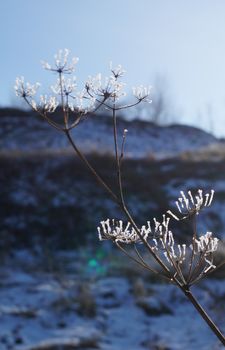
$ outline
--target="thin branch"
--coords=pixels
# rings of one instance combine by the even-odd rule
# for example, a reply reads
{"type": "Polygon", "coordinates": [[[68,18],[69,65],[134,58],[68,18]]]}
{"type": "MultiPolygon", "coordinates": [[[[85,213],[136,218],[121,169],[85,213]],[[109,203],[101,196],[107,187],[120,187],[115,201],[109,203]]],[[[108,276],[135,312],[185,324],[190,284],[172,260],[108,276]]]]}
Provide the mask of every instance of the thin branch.
{"type": "Polygon", "coordinates": [[[115,243],[120,250],[127,256],[135,262],[144,268],[155,274],[156,274],[166,279],[166,280],[171,282],[171,278],[166,276],[165,275],[160,273],[154,269],[144,262],[144,261],[140,254],[137,250],[136,246],[134,244],[135,250],[140,260],[137,259],[133,256],[127,252],[127,250],[122,247],[118,242],[119,241],[115,241],[115,243]]]}
{"type": "Polygon", "coordinates": [[[224,346],[225,344],[225,338],[219,329],[211,319],[204,309],[202,307],[195,298],[188,287],[184,288],[185,287],[181,287],[181,289],[182,291],[191,302],[198,312],[206,322],[224,346]]]}
{"type": "Polygon", "coordinates": [[[165,242],[164,244],[165,248],[164,248],[171,263],[174,268],[175,272],[174,278],[175,277],[176,277],[177,274],[178,276],[185,285],[186,283],[186,282],[182,273],[180,269],[179,270],[179,265],[175,262],[165,242]]]}
{"type": "Polygon", "coordinates": [[[115,243],[120,250],[131,259],[143,267],[151,271],[151,272],[158,273],[146,265],[145,262],[144,264],[142,260],[138,260],[133,256],[126,251],[127,250],[123,248],[118,242],[119,241],[115,241],[115,243]]]}
{"type": "Polygon", "coordinates": [[[79,149],[73,140],[70,134],[69,130],[65,130],[65,133],[70,143],[80,159],[81,159],[88,168],[92,174],[98,181],[101,186],[109,193],[113,200],[117,203],[119,203],[119,200],[112,190],[109,187],[95,170],[91,165],[87,159],[79,149]]]}
{"type": "Polygon", "coordinates": [[[119,110],[127,109],[135,106],[142,102],[142,100],[138,99],[138,101],[132,104],[128,105],[124,105],[116,108],[117,112],[119,110]]]}
{"type": "Polygon", "coordinates": [[[123,207],[125,207],[125,203],[124,199],[122,182],[120,161],[119,156],[118,146],[117,131],[117,119],[115,105],[115,100],[114,98],[113,119],[113,128],[114,142],[115,154],[117,170],[117,176],[119,189],[119,193],[122,206],[123,207]]]}
{"type": "Polygon", "coordinates": [[[124,155],[124,149],[125,145],[126,137],[127,130],[125,129],[124,128],[122,143],[121,147],[121,151],[119,159],[120,167],[121,167],[122,162],[124,155]]]}
{"type": "Polygon", "coordinates": [[[62,72],[60,71],[59,73],[58,71],[59,77],[60,90],[61,100],[62,108],[63,112],[64,122],[65,128],[68,129],[68,116],[66,112],[64,100],[63,86],[62,79],[62,72]]]}
{"type": "Polygon", "coordinates": [[[194,214],[193,221],[193,229],[192,246],[192,250],[191,259],[189,267],[188,275],[187,280],[188,284],[190,282],[191,276],[192,271],[194,262],[194,257],[196,244],[197,234],[197,219],[196,214],[194,214]]]}
{"type": "Polygon", "coordinates": [[[217,264],[216,268],[214,268],[208,271],[205,275],[203,274],[199,277],[201,278],[197,278],[191,281],[190,285],[192,285],[196,283],[197,282],[201,281],[205,276],[207,273],[207,276],[212,273],[213,273],[223,266],[224,264],[225,266],[225,261],[223,261],[218,265],[217,264]]]}
{"type": "Polygon", "coordinates": [[[53,127],[59,131],[64,131],[64,130],[60,125],[49,118],[48,117],[46,112],[44,113],[37,109],[37,110],[33,107],[29,100],[25,97],[24,98],[24,99],[29,106],[30,106],[33,111],[37,113],[47,121],[49,125],[53,127]]]}
{"type": "Polygon", "coordinates": [[[86,89],[86,90],[88,94],[91,98],[95,98],[96,101],[100,104],[98,108],[99,108],[103,105],[107,108],[113,110],[113,109],[114,108],[104,102],[108,99],[102,96],[103,98],[103,100],[102,101],[94,97],[95,96],[91,94],[89,90],[90,89],[86,89]]]}
{"type": "Polygon", "coordinates": [[[208,274],[210,274],[214,272],[220,268],[224,265],[225,265],[225,260],[223,261],[218,265],[216,266],[217,267],[207,273],[208,274]]]}
{"type": "Polygon", "coordinates": [[[136,245],[134,243],[134,248],[137,255],[145,267],[147,269],[154,273],[163,277],[164,278],[165,278],[171,282],[171,277],[170,277],[167,275],[165,275],[161,273],[158,271],[157,271],[148,265],[144,260],[138,249],[136,245]]]}

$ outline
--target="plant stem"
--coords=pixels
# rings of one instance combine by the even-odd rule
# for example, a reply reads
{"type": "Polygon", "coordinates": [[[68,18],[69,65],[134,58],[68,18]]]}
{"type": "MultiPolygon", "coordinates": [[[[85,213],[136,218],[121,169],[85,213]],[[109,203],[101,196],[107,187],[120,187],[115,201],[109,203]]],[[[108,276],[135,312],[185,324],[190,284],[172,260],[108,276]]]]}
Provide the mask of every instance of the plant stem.
{"type": "MultiPolygon", "coordinates": [[[[193,305],[198,312],[208,325],[213,332],[221,342],[225,346],[225,338],[219,329],[211,319],[206,312],[198,302],[193,295],[190,290],[188,286],[182,285],[179,281],[175,276],[170,276],[168,268],[152,249],[150,245],[144,239],[139,232],[139,230],[133,218],[126,207],[123,197],[121,177],[120,166],[118,162],[118,171],[119,169],[118,175],[120,191],[120,198],[117,197],[95,170],[90,164],[87,159],[79,149],[74,142],[70,134],[69,130],[66,130],[65,133],[74,150],[80,158],[85,164],[94,177],[98,180],[99,184],[105,188],[105,189],[110,195],[114,202],[118,204],[121,210],[125,215],[132,225],[142,241],[145,245],[154,258],[166,273],[165,277],[170,277],[169,279],[173,282],[178,286],[193,305]]],[[[117,138],[116,137],[115,148],[118,160],[117,138]]],[[[116,126],[114,123],[115,129],[116,134],[116,126]]]]}
{"type": "Polygon", "coordinates": [[[180,287],[182,291],[189,300],[193,305],[201,316],[205,321],[224,346],[225,344],[225,338],[219,329],[212,320],[203,308],[198,302],[188,287],[187,287],[181,286],[183,287],[180,287]]]}
{"type": "Polygon", "coordinates": [[[114,140],[115,154],[117,170],[117,174],[119,190],[119,193],[122,207],[125,207],[125,203],[123,193],[122,179],[121,172],[121,167],[118,150],[118,146],[117,129],[117,124],[116,109],[115,100],[114,98],[113,111],[113,128],[114,140]]]}
{"type": "Polygon", "coordinates": [[[68,139],[74,150],[78,156],[84,163],[90,171],[95,178],[96,178],[99,183],[110,195],[114,201],[115,202],[118,204],[119,203],[119,199],[117,197],[114,193],[104,181],[98,174],[88,161],[87,159],[79,149],[74,142],[70,134],[69,130],[65,130],[65,133],[68,139]]]}
{"type": "MultiPolygon", "coordinates": [[[[115,155],[117,171],[117,174],[119,190],[120,203],[118,203],[121,210],[125,215],[135,230],[135,231],[143,243],[147,248],[150,252],[153,257],[166,273],[167,274],[169,273],[169,269],[167,267],[160,258],[153,250],[146,240],[142,237],[136,224],[125,203],[123,192],[122,176],[121,171],[121,163],[119,157],[118,145],[117,130],[117,126],[116,107],[115,100],[114,98],[113,109],[113,129],[114,141],[115,155]]],[[[175,283],[180,283],[176,279],[172,277],[171,280],[174,280],[175,283]]]]}

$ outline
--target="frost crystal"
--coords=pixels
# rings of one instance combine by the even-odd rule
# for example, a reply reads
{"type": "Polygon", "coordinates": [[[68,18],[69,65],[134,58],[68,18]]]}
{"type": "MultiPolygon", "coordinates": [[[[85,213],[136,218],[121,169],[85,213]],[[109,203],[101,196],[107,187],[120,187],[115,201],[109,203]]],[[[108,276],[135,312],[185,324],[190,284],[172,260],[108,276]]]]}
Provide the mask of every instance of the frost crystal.
{"type": "Polygon", "coordinates": [[[84,91],[78,92],[73,97],[75,101],[75,103],[69,103],[68,107],[72,112],[76,112],[75,111],[80,113],[85,114],[92,111],[95,107],[95,103],[96,101],[94,97],[87,97],[87,95],[86,90],[82,90],[84,91]]]}
{"type": "MultiPolygon", "coordinates": [[[[97,228],[99,235],[99,239],[102,240],[111,240],[117,242],[128,243],[126,244],[132,243],[136,243],[141,241],[139,236],[136,232],[134,228],[132,226],[130,222],[124,224],[122,220],[117,221],[113,219],[112,220],[108,219],[100,222],[101,226],[97,227],[97,228]]],[[[151,230],[150,224],[149,221],[147,227],[145,226],[141,226],[143,227],[139,231],[144,240],[147,240],[148,235],[151,230]]]]}
{"type": "Polygon", "coordinates": [[[151,103],[152,101],[149,97],[151,91],[151,87],[150,86],[146,87],[142,85],[141,85],[137,87],[133,87],[133,94],[139,101],[143,101],[151,103]]]}
{"type": "Polygon", "coordinates": [[[126,95],[126,94],[123,90],[125,83],[119,82],[115,75],[113,75],[109,77],[105,77],[103,81],[101,74],[96,75],[98,76],[93,77],[89,77],[86,83],[86,88],[90,95],[91,94],[104,99],[105,100],[110,98],[112,99],[116,99],[116,100],[126,95]]]}
{"type": "Polygon", "coordinates": [[[130,222],[124,224],[122,220],[117,221],[113,219],[112,220],[108,219],[100,222],[101,226],[97,228],[99,235],[99,240],[112,240],[119,241],[125,243],[131,243],[142,242],[140,235],[143,239],[145,241],[152,239],[154,243],[151,249],[158,249],[158,242],[157,244],[158,239],[163,240],[167,240],[167,235],[169,238],[169,240],[173,240],[172,233],[168,230],[169,218],[167,218],[163,214],[163,222],[159,223],[154,217],[154,224],[152,230],[150,221],[147,221],[147,225],[143,225],[138,229],[139,235],[136,229],[132,226],[130,222]]]}
{"type": "Polygon", "coordinates": [[[197,214],[198,215],[200,210],[205,207],[209,207],[211,205],[214,195],[214,190],[210,190],[212,192],[203,194],[203,192],[200,188],[197,195],[193,196],[191,190],[190,192],[189,190],[187,195],[182,191],[180,191],[181,197],[179,197],[177,201],[175,203],[178,211],[176,214],[168,209],[167,213],[173,217],[174,219],[179,220],[185,219],[195,214],[197,214]]]}
{"type": "Polygon", "coordinates": [[[174,262],[181,264],[186,258],[186,244],[181,244],[183,245],[178,244],[176,245],[175,243],[173,234],[171,230],[169,230],[169,223],[170,219],[163,215],[163,221],[164,222],[160,223],[154,219],[155,223],[155,230],[156,234],[154,240],[153,238],[154,245],[152,248],[160,252],[161,251],[166,259],[172,266],[174,262]]]}
{"type": "Polygon", "coordinates": [[[199,237],[199,239],[195,239],[193,243],[193,244],[190,245],[190,247],[194,252],[195,255],[203,256],[205,261],[207,264],[202,272],[206,273],[211,269],[213,269],[217,267],[213,264],[213,260],[212,253],[213,253],[218,250],[218,245],[219,239],[215,237],[213,237],[211,232],[207,232],[206,234],[199,237]]]}
{"type": "Polygon", "coordinates": [[[203,252],[204,254],[208,254],[212,253],[216,251],[218,247],[218,238],[212,237],[212,233],[211,232],[207,232],[206,234],[199,237],[199,241],[198,239],[194,240],[197,245],[197,252],[203,252]]]}
{"type": "Polygon", "coordinates": [[[34,110],[35,110],[42,113],[48,112],[49,113],[53,113],[57,107],[58,105],[57,99],[54,96],[40,95],[40,101],[38,105],[37,104],[36,102],[32,100],[31,103],[32,106],[34,110]]]}
{"type": "Polygon", "coordinates": [[[124,70],[120,64],[117,66],[113,68],[112,63],[111,61],[110,63],[110,69],[113,74],[113,75],[116,79],[123,76],[124,75],[126,71],[124,70]]]}
{"type": "Polygon", "coordinates": [[[16,95],[23,98],[32,97],[36,94],[38,87],[39,89],[40,83],[38,83],[38,82],[34,84],[33,85],[28,82],[25,82],[23,75],[22,77],[17,77],[16,79],[14,88],[15,88],[16,95]]]}
{"type": "Polygon", "coordinates": [[[61,49],[55,54],[54,59],[55,57],[55,62],[54,66],[51,66],[49,63],[45,61],[41,61],[42,65],[44,69],[54,71],[60,73],[65,73],[69,74],[73,72],[77,63],[79,60],[79,58],[75,57],[74,56],[69,64],[68,59],[68,57],[70,52],[68,49],[64,49],[64,50],[61,49]]]}
{"type": "Polygon", "coordinates": [[[60,80],[58,78],[56,84],[51,86],[51,90],[56,94],[61,95],[61,93],[62,93],[67,96],[71,95],[75,90],[76,88],[76,77],[66,79],[63,75],[60,80]]]}

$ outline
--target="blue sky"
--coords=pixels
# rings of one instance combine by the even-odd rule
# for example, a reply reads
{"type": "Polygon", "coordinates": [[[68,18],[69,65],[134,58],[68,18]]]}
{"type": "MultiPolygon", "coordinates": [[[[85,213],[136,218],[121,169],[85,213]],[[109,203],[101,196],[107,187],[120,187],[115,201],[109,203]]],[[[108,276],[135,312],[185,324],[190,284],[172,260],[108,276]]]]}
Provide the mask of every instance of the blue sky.
{"type": "Polygon", "coordinates": [[[76,75],[81,82],[91,75],[101,72],[107,74],[109,61],[123,65],[127,72],[125,79],[128,91],[133,85],[146,84],[154,85],[155,76],[160,75],[166,78],[168,93],[177,113],[176,119],[185,123],[196,125],[215,132],[218,136],[225,136],[225,1],[221,0],[156,0],[60,0],[8,0],[0,2],[1,61],[2,67],[0,82],[0,106],[9,105],[15,103],[13,87],[16,76],[24,75],[29,82],[39,81],[48,86],[52,80],[47,72],[42,70],[40,63],[41,58],[50,61],[54,53],[60,48],[69,48],[74,55],[80,58],[76,75]]]}

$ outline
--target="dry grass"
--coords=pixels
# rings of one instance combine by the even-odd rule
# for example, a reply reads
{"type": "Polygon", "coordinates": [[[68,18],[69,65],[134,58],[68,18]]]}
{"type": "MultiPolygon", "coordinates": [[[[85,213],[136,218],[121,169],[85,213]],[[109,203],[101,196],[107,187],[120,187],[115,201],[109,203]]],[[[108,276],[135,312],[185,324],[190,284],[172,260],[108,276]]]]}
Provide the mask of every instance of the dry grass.
{"type": "Polygon", "coordinates": [[[96,304],[95,299],[91,291],[90,284],[87,282],[82,282],[79,287],[78,290],[78,295],[76,299],[76,301],[78,305],[78,310],[77,310],[80,315],[84,317],[92,318],[96,316],[97,308],[96,304]]]}

